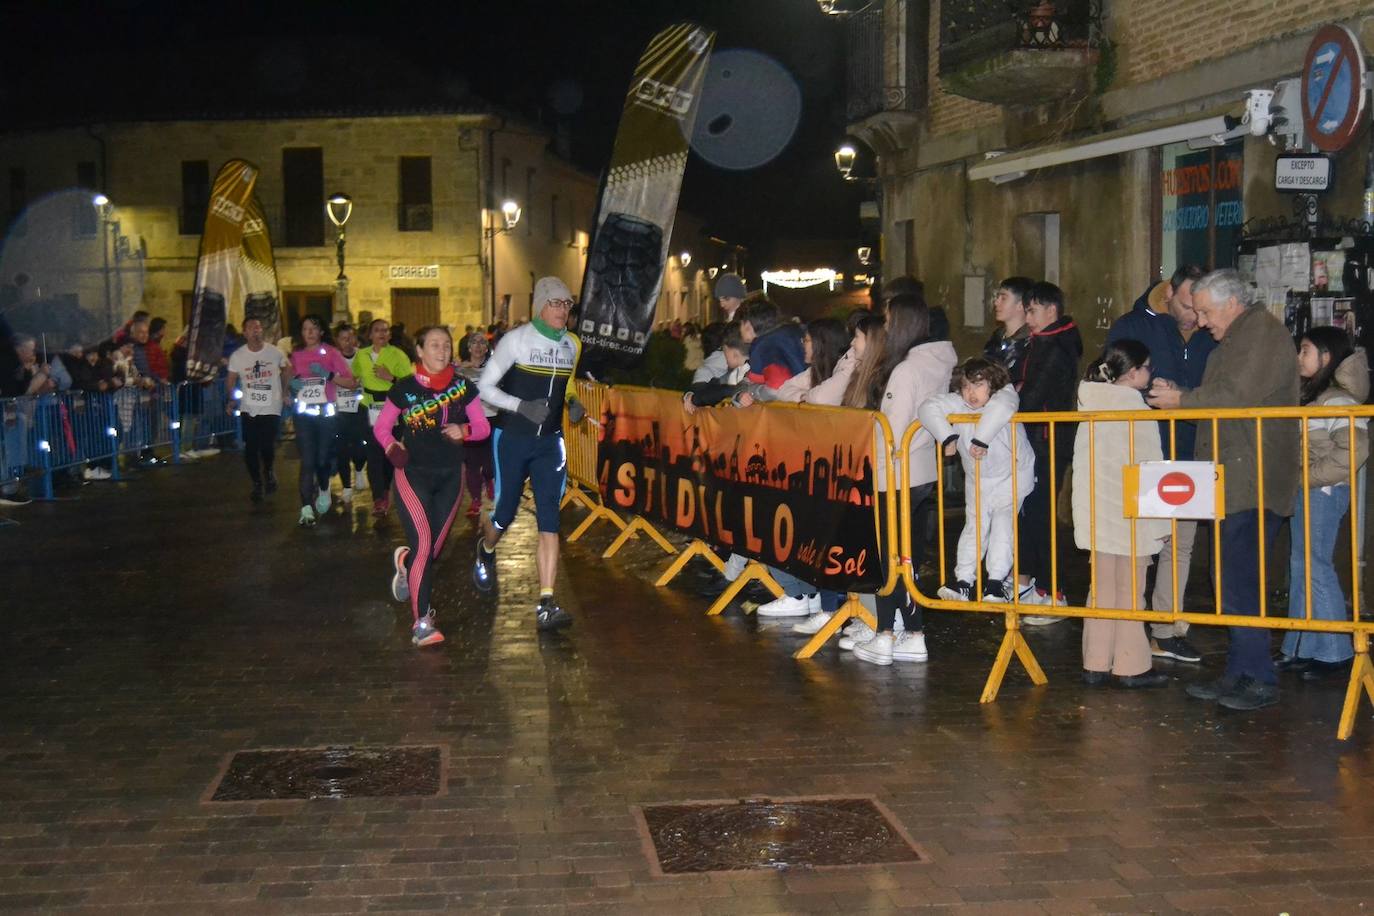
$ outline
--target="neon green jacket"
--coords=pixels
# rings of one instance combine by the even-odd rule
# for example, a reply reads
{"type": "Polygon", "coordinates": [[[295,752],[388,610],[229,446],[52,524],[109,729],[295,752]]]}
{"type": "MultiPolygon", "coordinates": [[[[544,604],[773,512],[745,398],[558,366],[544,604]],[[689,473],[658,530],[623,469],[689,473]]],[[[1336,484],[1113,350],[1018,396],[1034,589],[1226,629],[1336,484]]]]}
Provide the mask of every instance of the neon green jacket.
{"type": "Polygon", "coordinates": [[[393,382],[378,378],[375,373],[375,367],[382,366],[397,380],[413,374],[413,365],[400,348],[388,344],[377,355],[370,346],[358,350],[354,356],[351,365],[352,371],[364,390],[363,401],[364,405],[371,406],[382,403],[393,382]]]}

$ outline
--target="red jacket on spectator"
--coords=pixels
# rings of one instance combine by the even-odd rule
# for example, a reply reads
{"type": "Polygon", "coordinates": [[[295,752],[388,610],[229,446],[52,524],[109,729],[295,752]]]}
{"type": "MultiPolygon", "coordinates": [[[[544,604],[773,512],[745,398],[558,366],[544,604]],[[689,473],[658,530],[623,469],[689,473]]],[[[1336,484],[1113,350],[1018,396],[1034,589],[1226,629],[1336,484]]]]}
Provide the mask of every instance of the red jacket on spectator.
{"type": "Polygon", "coordinates": [[[159,381],[166,382],[170,380],[170,364],[167,354],[159,342],[150,340],[146,346],[146,353],[150,374],[159,381]]]}

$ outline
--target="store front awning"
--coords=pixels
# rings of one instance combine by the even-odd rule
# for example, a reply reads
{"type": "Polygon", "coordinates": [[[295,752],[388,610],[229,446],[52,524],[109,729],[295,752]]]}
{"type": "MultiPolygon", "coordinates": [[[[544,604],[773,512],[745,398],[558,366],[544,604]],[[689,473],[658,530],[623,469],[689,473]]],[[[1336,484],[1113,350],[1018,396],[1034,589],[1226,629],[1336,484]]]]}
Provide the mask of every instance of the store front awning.
{"type": "Polygon", "coordinates": [[[1244,109],[1244,102],[1236,102],[1210,110],[1145,122],[1127,127],[1074,140],[998,155],[970,167],[968,173],[969,180],[978,180],[1016,177],[1033,170],[1192,140],[1203,140],[1226,133],[1239,125],[1244,109]]]}

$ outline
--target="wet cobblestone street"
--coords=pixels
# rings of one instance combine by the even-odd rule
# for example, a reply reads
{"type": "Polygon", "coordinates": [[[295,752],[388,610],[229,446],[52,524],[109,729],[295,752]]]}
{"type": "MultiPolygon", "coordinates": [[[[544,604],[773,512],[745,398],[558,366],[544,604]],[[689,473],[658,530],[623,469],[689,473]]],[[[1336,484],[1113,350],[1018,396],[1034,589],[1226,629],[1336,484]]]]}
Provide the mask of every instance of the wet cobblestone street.
{"type": "MultiPolygon", "coordinates": [[[[1286,678],[1280,706],[1251,715],[1228,715],[1184,696],[1183,684],[1220,672],[1225,632],[1196,628],[1204,666],[1162,665],[1177,681],[1166,691],[1093,690],[1078,683],[1080,624],[1071,621],[1028,634],[1051,684],[1036,689],[1015,665],[996,704],[977,703],[1003,629],[1000,618],[931,614],[929,663],[876,668],[830,646],[804,663],[791,658],[803,638],[735,609],[708,619],[696,576],[661,591],[650,580],[667,562],[644,537],[612,561],[599,558],[611,534],[604,525],[565,551],[557,596],[577,620],[570,630],[542,637],[534,631],[534,519],[524,511],[500,549],[501,597],[481,598],[470,583],[472,524],[460,515],[441,563],[434,602],[446,643],[419,651],[409,644],[410,610],[389,600],[390,550],[402,535],[394,517],[375,529],[363,500],[307,531],[294,527],[294,462],[284,462],[276,502],[252,508],[236,454],[79,490],[80,497],[8,511],[21,526],[0,529],[5,571],[0,646],[0,908],[131,913],[431,911],[485,913],[865,913],[927,908],[993,913],[1354,913],[1374,902],[1374,719],[1365,705],[1349,743],[1334,738],[1345,681],[1317,686],[1286,678]],[[829,869],[655,875],[635,808],[708,799],[873,797],[920,848],[922,862],[829,869]],[[231,755],[250,749],[401,746],[442,748],[443,790],[407,796],[211,802],[208,795],[231,755]]],[[[565,533],[582,516],[565,512],[565,533]]]]}

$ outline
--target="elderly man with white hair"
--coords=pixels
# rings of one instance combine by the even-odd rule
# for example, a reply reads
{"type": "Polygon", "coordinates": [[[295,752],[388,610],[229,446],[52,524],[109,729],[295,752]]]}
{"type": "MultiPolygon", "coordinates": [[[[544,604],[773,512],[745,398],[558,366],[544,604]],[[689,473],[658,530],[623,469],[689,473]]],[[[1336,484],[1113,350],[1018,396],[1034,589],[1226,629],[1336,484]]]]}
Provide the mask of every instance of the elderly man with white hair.
{"type": "MultiPolygon", "coordinates": [[[[1292,407],[1299,404],[1299,378],[1296,352],[1290,332],[1262,306],[1254,304],[1252,289],[1235,270],[1215,270],[1194,283],[1192,292],[1199,325],[1220,343],[1209,359],[1200,385],[1188,391],[1171,382],[1155,380],[1148,402],[1156,408],[1237,408],[1292,407]]],[[[1221,524],[1222,609],[1225,614],[1258,615],[1260,600],[1259,571],[1260,539],[1272,545],[1283,517],[1291,515],[1299,476],[1299,423],[1294,420],[1266,420],[1259,440],[1253,419],[1218,421],[1216,450],[1218,460],[1225,468],[1225,518],[1221,524]],[[1263,446],[1263,481],[1257,473],[1259,444],[1263,446]],[[1259,495],[1263,488],[1262,518],[1259,495]]],[[[1186,692],[1194,698],[1215,701],[1228,708],[1249,711],[1278,703],[1278,689],[1268,629],[1231,628],[1226,672],[1217,681],[1191,685],[1186,692]]],[[[1213,424],[1200,421],[1194,457],[1204,461],[1213,455],[1213,424]]]]}

